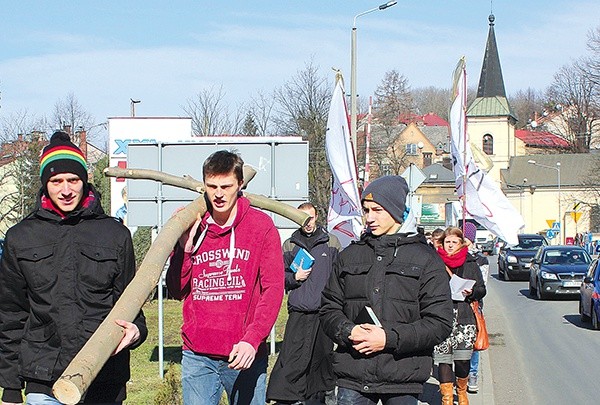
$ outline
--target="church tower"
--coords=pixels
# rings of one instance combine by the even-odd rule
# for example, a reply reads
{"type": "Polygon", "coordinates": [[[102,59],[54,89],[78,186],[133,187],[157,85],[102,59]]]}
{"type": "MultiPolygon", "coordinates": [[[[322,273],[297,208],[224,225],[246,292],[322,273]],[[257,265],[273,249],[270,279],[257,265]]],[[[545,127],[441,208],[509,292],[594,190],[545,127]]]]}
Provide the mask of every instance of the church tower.
{"type": "Polygon", "coordinates": [[[516,154],[515,126],[517,118],[507,100],[494,29],[494,22],[495,18],[492,13],[488,18],[489,22],[489,31],[476,98],[472,101],[467,110],[467,128],[470,144],[480,150],[494,164],[489,170],[489,174],[495,181],[500,182],[500,170],[507,168],[510,157],[516,154]]]}

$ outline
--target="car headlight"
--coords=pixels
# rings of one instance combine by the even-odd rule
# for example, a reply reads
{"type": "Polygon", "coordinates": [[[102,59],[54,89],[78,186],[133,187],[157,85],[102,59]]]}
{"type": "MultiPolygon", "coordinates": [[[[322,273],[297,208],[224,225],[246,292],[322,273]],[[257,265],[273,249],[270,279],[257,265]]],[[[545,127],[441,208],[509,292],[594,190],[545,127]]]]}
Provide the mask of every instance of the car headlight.
{"type": "Polygon", "coordinates": [[[541,271],[540,274],[541,277],[548,280],[558,280],[558,278],[556,274],[544,271],[541,271]]]}
{"type": "Polygon", "coordinates": [[[514,256],[507,256],[507,262],[509,263],[513,263],[513,264],[518,262],[517,258],[514,256]]]}

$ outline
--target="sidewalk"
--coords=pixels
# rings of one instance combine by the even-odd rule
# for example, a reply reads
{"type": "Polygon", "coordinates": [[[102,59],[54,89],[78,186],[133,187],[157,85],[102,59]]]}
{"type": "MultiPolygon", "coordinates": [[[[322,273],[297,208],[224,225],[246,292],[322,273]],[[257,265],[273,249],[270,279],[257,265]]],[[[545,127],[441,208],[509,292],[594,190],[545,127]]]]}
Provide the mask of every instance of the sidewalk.
{"type": "MultiPolygon", "coordinates": [[[[493,384],[488,349],[480,353],[480,367],[478,379],[479,391],[477,394],[469,394],[469,405],[495,405],[494,401],[493,384]]],[[[420,404],[435,405],[439,405],[441,401],[438,382],[433,376],[425,383],[424,391],[420,399],[420,404]]]]}

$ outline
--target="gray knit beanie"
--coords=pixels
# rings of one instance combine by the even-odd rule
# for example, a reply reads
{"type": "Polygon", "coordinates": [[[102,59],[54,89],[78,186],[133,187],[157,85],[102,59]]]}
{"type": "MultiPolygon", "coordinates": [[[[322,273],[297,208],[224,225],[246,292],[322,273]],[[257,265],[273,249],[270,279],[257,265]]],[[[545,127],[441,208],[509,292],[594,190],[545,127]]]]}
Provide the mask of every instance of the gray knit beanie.
{"type": "Polygon", "coordinates": [[[366,201],[372,201],[378,204],[382,207],[399,223],[403,223],[406,209],[406,198],[409,191],[408,186],[404,178],[400,176],[384,176],[371,181],[363,191],[361,198],[361,202],[366,201]]]}

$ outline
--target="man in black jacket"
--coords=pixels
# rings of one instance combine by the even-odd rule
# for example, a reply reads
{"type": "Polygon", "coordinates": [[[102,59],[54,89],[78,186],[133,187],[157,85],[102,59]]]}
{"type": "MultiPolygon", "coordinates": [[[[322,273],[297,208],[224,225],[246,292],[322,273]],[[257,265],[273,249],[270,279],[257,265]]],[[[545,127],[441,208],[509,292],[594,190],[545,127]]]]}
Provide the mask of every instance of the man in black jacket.
{"type": "Polygon", "coordinates": [[[329,281],[324,291],[320,316],[325,332],[338,344],[333,361],[338,387],[338,405],[376,404],[380,399],[384,405],[400,405],[417,404],[424,382],[430,377],[433,347],[444,340],[452,331],[452,304],[447,277],[442,260],[427,244],[425,237],[416,232],[416,222],[404,205],[409,187],[401,176],[386,176],[374,180],[363,190],[362,199],[367,231],[358,242],[353,243],[341,252],[329,281]],[[366,306],[372,311],[369,322],[363,321],[366,306]]]}
{"type": "MultiPolygon", "coordinates": [[[[87,181],[87,166],[82,151],[70,141],[69,135],[63,132],[55,132],[41,154],[40,175],[42,184],[36,209],[19,223],[7,231],[0,271],[0,385],[3,389],[2,405],[22,403],[21,391],[24,387],[28,405],[60,404],[52,395],[53,384],[107,315],[135,274],[135,262],[132,242],[129,230],[113,218],[105,215],[100,204],[100,196],[87,181]]],[[[121,320],[115,322],[123,328],[123,336],[115,352],[102,369],[85,394],[84,403],[120,404],[126,398],[126,383],[130,378],[129,351],[143,342],[147,335],[145,319],[141,310],[133,323],[121,320]]]]}
{"type": "Polygon", "coordinates": [[[281,351],[270,376],[267,396],[268,400],[275,400],[279,404],[305,404],[322,403],[327,395],[333,396],[334,380],[331,368],[331,357],[334,343],[324,334],[319,319],[319,309],[321,305],[321,293],[330,276],[333,264],[337,258],[341,245],[336,237],[317,225],[317,213],[313,203],[303,203],[297,208],[310,216],[309,222],[303,227],[297,230],[283,244],[285,267],[285,286],[288,293],[288,319],[281,351]],[[306,270],[296,267],[292,264],[296,255],[300,249],[305,249],[314,259],[314,263],[306,270]]]}

